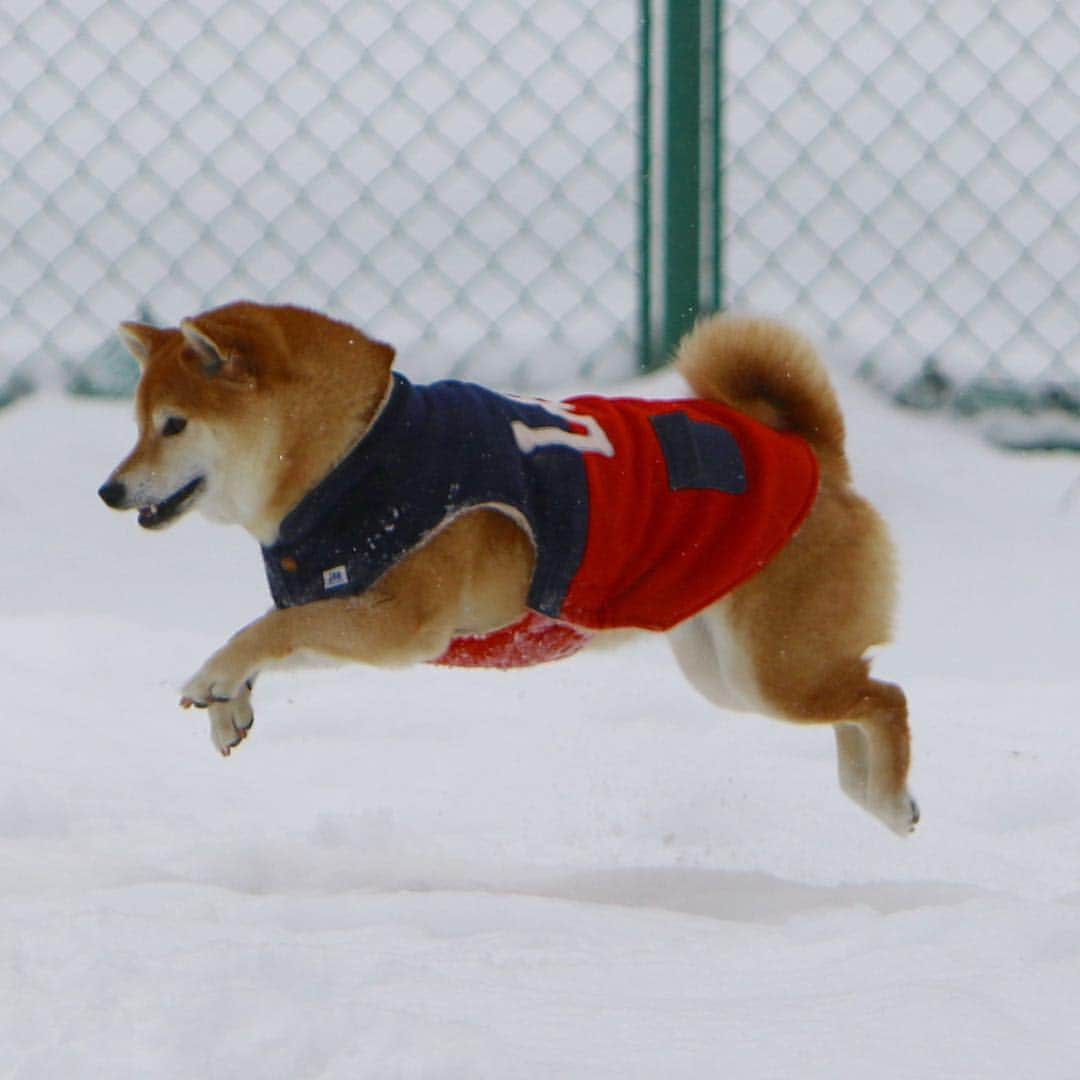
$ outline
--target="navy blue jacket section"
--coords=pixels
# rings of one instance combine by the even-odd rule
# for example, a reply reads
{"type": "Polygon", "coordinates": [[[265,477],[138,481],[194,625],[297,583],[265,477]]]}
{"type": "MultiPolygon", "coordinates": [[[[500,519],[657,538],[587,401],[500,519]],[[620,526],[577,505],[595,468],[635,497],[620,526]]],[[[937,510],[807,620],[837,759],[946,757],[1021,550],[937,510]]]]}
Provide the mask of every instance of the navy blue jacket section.
{"type": "Polygon", "coordinates": [[[735,495],[745,494],[748,486],[745,461],[736,439],[728,429],[717,423],[709,423],[693,419],[681,412],[668,412],[651,417],[650,421],[663,451],[666,462],[670,490],[709,489],[735,495]]]}
{"type": "Polygon", "coordinates": [[[275,544],[262,549],[266,572],[276,606],[287,607],[364,590],[454,514],[485,504],[517,510],[532,530],[538,559],[528,598],[529,608],[557,617],[568,587],[580,564],[588,533],[588,487],[581,453],[571,447],[543,445],[526,454],[519,449],[511,425],[517,419],[532,428],[573,428],[541,405],[506,397],[475,385],[451,381],[416,387],[396,372],[389,399],[362,441],[285,517],[275,544]]]}

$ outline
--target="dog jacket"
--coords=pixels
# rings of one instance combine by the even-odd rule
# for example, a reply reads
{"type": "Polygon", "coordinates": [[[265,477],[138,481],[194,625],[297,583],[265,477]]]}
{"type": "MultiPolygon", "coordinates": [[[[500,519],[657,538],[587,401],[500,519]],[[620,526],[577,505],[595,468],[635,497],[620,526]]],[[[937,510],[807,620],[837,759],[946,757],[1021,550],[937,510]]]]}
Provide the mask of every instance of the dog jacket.
{"type": "Polygon", "coordinates": [[[726,406],[701,400],[652,401],[584,396],[557,403],[501,395],[476,385],[451,380],[418,387],[395,372],[388,400],[361,441],[284,519],[277,540],[262,553],[274,602],[281,608],[361,592],[460,513],[487,506],[512,515],[530,534],[537,555],[523,620],[488,634],[456,638],[438,662],[462,666],[518,667],[571,654],[597,630],[629,626],[662,632],[698,612],[762,568],[794,533],[812,506],[818,483],[817,459],[803,438],[774,430],[726,406]]]}

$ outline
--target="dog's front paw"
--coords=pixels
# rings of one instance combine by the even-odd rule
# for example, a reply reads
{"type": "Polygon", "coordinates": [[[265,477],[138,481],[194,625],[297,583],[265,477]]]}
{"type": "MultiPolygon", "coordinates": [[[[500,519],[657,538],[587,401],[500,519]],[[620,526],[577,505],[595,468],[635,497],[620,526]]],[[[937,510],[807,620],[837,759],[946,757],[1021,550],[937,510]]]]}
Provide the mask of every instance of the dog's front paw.
{"type": "Polygon", "coordinates": [[[185,683],[181,691],[180,705],[184,708],[207,708],[215,704],[230,702],[239,695],[246,682],[244,675],[236,676],[223,669],[212,657],[198,672],[185,683]]]}
{"type": "Polygon", "coordinates": [[[216,702],[209,705],[210,735],[215,748],[224,756],[229,756],[232,750],[246,738],[254,722],[253,710],[250,701],[250,690],[245,686],[235,699],[225,702],[216,702]]]}
{"type": "Polygon", "coordinates": [[[246,737],[253,723],[253,712],[250,700],[252,681],[233,677],[216,668],[213,658],[182,687],[180,706],[208,709],[211,739],[217,750],[225,757],[246,737]]]}

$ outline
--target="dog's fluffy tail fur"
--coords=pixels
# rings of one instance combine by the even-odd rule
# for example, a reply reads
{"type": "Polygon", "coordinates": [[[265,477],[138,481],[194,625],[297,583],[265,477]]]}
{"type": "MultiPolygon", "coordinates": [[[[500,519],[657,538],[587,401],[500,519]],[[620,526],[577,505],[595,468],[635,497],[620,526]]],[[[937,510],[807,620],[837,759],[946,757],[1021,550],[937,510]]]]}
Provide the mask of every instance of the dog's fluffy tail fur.
{"type": "Polygon", "coordinates": [[[674,357],[676,366],[697,396],[726,403],[778,430],[790,430],[804,437],[817,452],[823,468],[837,479],[847,480],[848,468],[844,452],[845,431],[842,413],[826,372],[809,341],[784,325],[764,319],[742,317],[714,316],[702,320],[681,342],[674,357]]]}

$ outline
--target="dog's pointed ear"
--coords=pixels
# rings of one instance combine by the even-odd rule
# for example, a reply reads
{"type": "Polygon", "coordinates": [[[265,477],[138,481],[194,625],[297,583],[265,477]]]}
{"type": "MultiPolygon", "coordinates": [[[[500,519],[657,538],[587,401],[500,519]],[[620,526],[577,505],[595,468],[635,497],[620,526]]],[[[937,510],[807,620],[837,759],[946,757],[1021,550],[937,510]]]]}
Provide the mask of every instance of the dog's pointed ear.
{"type": "Polygon", "coordinates": [[[125,346],[140,366],[144,368],[155,345],[161,338],[165,336],[165,332],[156,327],[147,324],[135,322],[121,322],[117,328],[117,332],[125,346]]]}
{"type": "Polygon", "coordinates": [[[212,339],[195,325],[191,319],[182,319],[179,328],[187,345],[191,348],[198,358],[204,373],[209,376],[215,376],[221,374],[226,368],[228,361],[224,350],[214,343],[212,339]]]}
{"type": "Polygon", "coordinates": [[[190,319],[182,319],[178,327],[186,343],[197,357],[203,374],[209,377],[236,377],[247,374],[235,353],[214,340],[205,330],[201,329],[190,319]]]}

